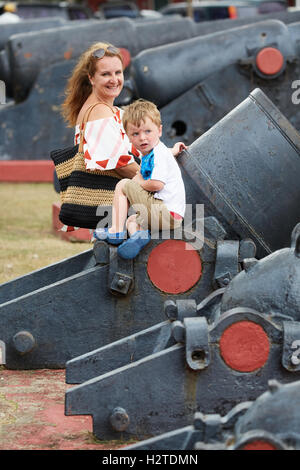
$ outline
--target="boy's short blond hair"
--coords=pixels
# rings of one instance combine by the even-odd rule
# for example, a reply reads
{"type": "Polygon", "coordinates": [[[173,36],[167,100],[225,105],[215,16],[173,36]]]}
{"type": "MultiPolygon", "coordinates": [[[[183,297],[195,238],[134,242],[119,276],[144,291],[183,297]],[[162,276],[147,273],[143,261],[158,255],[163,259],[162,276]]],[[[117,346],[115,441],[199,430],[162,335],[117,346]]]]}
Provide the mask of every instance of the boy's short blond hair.
{"type": "Polygon", "coordinates": [[[146,117],[150,118],[157,127],[161,127],[161,117],[160,113],[155,104],[149,101],[141,99],[139,99],[124,108],[124,112],[122,120],[125,131],[127,132],[128,123],[132,124],[138,128],[143,120],[144,122],[146,117]]]}

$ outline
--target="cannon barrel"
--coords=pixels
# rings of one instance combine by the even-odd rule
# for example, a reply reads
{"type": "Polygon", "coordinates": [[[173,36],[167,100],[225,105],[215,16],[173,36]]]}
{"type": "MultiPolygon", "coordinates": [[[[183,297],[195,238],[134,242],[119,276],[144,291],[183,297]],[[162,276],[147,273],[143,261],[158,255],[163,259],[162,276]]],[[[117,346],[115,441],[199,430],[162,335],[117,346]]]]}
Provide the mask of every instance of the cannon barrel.
{"type": "Polygon", "coordinates": [[[229,30],[181,41],[168,45],[161,46],[141,52],[132,60],[132,76],[138,95],[156,103],[157,107],[162,107],[176,98],[188,89],[192,87],[211,74],[235,62],[252,54],[254,50],[259,50],[271,45],[277,47],[283,55],[295,55],[296,51],[295,46],[290,39],[288,27],[280,21],[274,20],[267,21],[235,28],[229,30]],[[168,64],[168,74],[164,73],[161,64],[168,64]]]}
{"type": "Polygon", "coordinates": [[[27,20],[17,23],[7,23],[1,24],[0,35],[0,50],[4,48],[6,43],[10,37],[16,34],[25,33],[35,31],[40,31],[44,29],[56,27],[66,25],[67,23],[65,19],[58,17],[54,17],[52,18],[43,18],[27,20]]]}
{"type": "Polygon", "coordinates": [[[199,33],[203,35],[213,33],[219,31],[223,31],[237,27],[251,24],[271,19],[278,20],[288,25],[288,24],[300,21],[300,11],[294,10],[296,11],[281,11],[269,13],[258,14],[258,15],[241,18],[236,18],[234,19],[230,18],[211,21],[207,21],[196,23],[196,28],[199,33]]]}
{"type": "Polygon", "coordinates": [[[180,139],[188,145],[194,142],[196,138],[202,135],[249,95],[253,89],[260,88],[279,109],[295,128],[298,132],[300,128],[299,95],[300,58],[299,52],[300,22],[287,25],[292,41],[296,49],[296,53],[292,55],[285,55],[275,46],[252,50],[248,55],[225,67],[211,74],[170,102],[160,108],[163,125],[163,140],[170,148],[180,139]]]}
{"type": "Polygon", "coordinates": [[[230,234],[229,227],[242,238],[249,237],[255,241],[259,258],[273,251],[289,245],[291,230],[299,222],[300,174],[300,135],[277,108],[260,89],[255,89],[247,98],[192,144],[180,159],[182,171],[198,188],[198,201],[205,203],[206,215],[212,210],[215,216],[230,234]]]}

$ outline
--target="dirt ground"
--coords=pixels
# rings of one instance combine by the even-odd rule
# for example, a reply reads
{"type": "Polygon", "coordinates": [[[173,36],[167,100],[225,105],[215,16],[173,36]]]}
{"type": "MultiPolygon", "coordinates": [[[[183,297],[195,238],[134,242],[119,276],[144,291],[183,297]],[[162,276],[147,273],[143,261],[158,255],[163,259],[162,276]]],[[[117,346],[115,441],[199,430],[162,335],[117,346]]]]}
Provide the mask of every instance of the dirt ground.
{"type": "Polygon", "coordinates": [[[96,439],[92,432],[92,416],[64,416],[64,409],[65,391],[72,386],[65,383],[65,370],[39,370],[17,371],[8,370],[1,366],[0,371],[0,450],[113,450],[125,446],[124,442],[118,441],[103,442],[96,439]]]}

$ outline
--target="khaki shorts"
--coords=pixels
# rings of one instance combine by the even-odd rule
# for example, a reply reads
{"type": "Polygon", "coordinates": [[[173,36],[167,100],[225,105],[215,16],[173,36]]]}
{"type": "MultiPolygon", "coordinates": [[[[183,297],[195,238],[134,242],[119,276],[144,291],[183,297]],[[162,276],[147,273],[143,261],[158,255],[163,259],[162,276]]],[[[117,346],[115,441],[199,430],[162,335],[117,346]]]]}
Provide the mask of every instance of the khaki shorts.
{"type": "Polygon", "coordinates": [[[137,214],[136,222],[144,229],[150,228],[153,230],[164,230],[175,229],[181,226],[183,219],[174,219],[165,205],[162,200],[155,198],[154,197],[153,193],[146,191],[135,181],[129,180],[124,186],[123,191],[129,201],[131,206],[137,214]]]}

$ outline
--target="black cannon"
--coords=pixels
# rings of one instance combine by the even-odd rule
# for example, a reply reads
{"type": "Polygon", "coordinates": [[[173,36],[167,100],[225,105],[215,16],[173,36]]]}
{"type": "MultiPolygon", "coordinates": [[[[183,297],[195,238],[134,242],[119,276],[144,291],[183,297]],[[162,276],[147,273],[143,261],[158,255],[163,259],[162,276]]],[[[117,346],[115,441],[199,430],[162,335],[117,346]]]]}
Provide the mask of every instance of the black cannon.
{"type": "Polygon", "coordinates": [[[296,89],[300,72],[299,45],[300,24],[296,23],[283,26],[289,37],[290,48],[282,47],[286,40],[276,32],[278,25],[273,24],[274,31],[261,30],[259,37],[254,34],[255,28],[262,27],[265,23],[260,23],[237,28],[186,41],[191,47],[183,49],[179,45],[174,59],[170,60],[175,50],[175,45],[163,46],[159,49],[160,53],[155,56],[154,51],[144,51],[133,60],[132,73],[137,95],[155,101],[160,107],[163,123],[163,138],[167,145],[172,146],[180,139],[188,145],[209,129],[247,96],[256,87],[261,89],[279,108],[282,113],[289,119],[296,129],[300,129],[299,101],[296,89]],[[170,74],[174,76],[171,87],[168,73],[168,86],[166,78],[158,64],[159,60],[172,62],[174,69],[169,69],[170,74]],[[233,41],[233,46],[227,48],[228,56],[219,46],[219,51],[214,50],[218,40],[233,41]],[[196,40],[200,40],[199,48],[203,53],[203,58],[196,48],[196,40]],[[242,52],[238,51],[238,47],[244,48],[242,52]],[[188,63],[194,64],[189,68],[188,63]],[[189,73],[184,72],[189,69],[189,73]]]}
{"type": "MultiPolygon", "coordinates": [[[[260,90],[256,90],[253,94],[208,132],[197,140],[179,159],[185,183],[188,203],[184,229],[174,241],[173,254],[175,266],[177,257],[176,246],[194,237],[200,242],[203,238],[202,227],[198,228],[197,220],[205,220],[204,228],[212,235],[204,237],[204,245],[193,245],[188,255],[193,257],[186,269],[193,269],[190,276],[183,269],[170,266],[171,273],[166,272],[164,278],[170,280],[182,273],[188,284],[178,295],[183,299],[191,296],[192,292],[199,292],[198,300],[203,299],[216,289],[225,285],[224,280],[230,281],[238,271],[238,263],[248,255],[254,244],[259,258],[289,244],[288,232],[297,222],[299,215],[298,211],[300,162],[299,157],[299,137],[295,130],[260,90]],[[221,259],[230,261],[226,274],[226,263],[220,264],[221,259]],[[260,188],[272,187],[270,195],[260,188]],[[204,206],[204,214],[196,212],[204,206]],[[242,242],[247,251],[239,249],[242,242]],[[233,243],[220,244],[221,240],[233,243]]],[[[104,245],[99,259],[99,244],[82,257],[59,263],[1,286],[0,295],[1,300],[0,311],[1,318],[0,339],[6,343],[6,363],[9,368],[64,367],[66,361],[99,347],[156,324],[163,319],[163,302],[172,295],[173,291],[156,284],[149,276],[148,265],[151,259],[159,260],[168,247],[165,239],[153,239],[145,251],[134,262],[122,263],[116,256],[116,252],[104,245]],[[21,332],[27,332],[24,337],[33,337],[26,352],[17,349],[12,339],[21,332]],[[144,296],[148,299],[145,311],[144,296]],[[160,254],[153,258],[152,252],[160,254]],[[59,275],[60,266],[65,266],[59,275]]]]}
{"type": "MultiPolygon", "coordinates": [[[[249,55],[224,68],[213,73],[203,80],[160,109],[164,125],[163,138],[167,145],[172,146],[179,139],[184,141],[188,145],[205,132],[221,119],[235,106],[245,99],[254,88],[260,88],[280,110],[296,129],[300,130],[299,95],[299,89],[300,61],[298,52],[293,55],[284,55],[276,45],[255,49],[249,55]]],[[[299,49],[300,22],[288,26],[296,48],[299,49]]]]}
{"type": "Polygon", "coordinates": [[[298,450],[300,445],[299,411],[300,393],[300,380],[289,384],[282,384],[275,380],[269,380],[268,389],[253,402],[245,401],[235,406],[227,415],[223,416],[218,414],[208,415],[199,412],[194,414],[193,424],[129,446],[124,449],[129,451],[138,450],[248,450],[256,451],[261,450],[298,450]]]}
{"type": "Polygon", "coordinates": [[[286,11],[274,11],[271,13],[264,13],[253,16],[249,16],[242,18],[230,18],[211,21],[207,21],[196,23],[196,28],[199,33],[200,31],[202,35],[214,33],[219,31],[223,31],[237,27],[238,27],[272,19],[278,20],[288,25],[288,24],[300,21],[300,13],[298,10],[290,11],[284,10],[286,11]]]}
{"type": "Polygon", "coordinates": [[[56,27],[66,25],[66,20],[59,17],[47,18],[30,19],[17,23],[7,23],[1,24],[0,37],[0,50],[4,48],[6,43],[11,36],[18,34],[27,32],[40,31],[44,29],[56,27]]]}
{"type": "MultiPolygon", "coordinates": [[[[93,418],[93,433],[100,438],[133,437],[139,439],[160,434],[190,424],[195,412],[225,414],[242,401],[255,399],[266,390],[268,381],[274,379],[287,383],[299,380],[300,364],[299,358],[300,312],[299,294],[300,270],[300,223],[292,232],[291,247],[280,250],[258,261],[245,260],[245,269],[234,277],[227,287],[203,300],[199,305],[185,304],[165,302],[166,313],[174,318],[167,330],[168,321],[163,325],[156,325],[161,332],[145,331],[106,346],[77,359],[77,367],[88,365],[90,374],[94,366],[94,377],[66,391],[65,415],[90,414],[93,418]],[[152,341],[153,353],[142,355],[142,344],[148,341],[152,341]],[[165,340],[166,347],[155,349],[159,344],[158,338],[165,340]],[[255,299],[251,286],[252,282],[256,286],[255,299]],[[274,298],[274,278],[278,295],[274,298]],[[242,297],[244,306],[236,307],[242,297]],[[167,342],[168,335],[173,337],[173,343],[167,342]],[[255,310],[251,305],[259,305],[261,310],[255,310]],[[108,371],[109,364],[117,367],[108,371]],[[250,288],[244,290],[246,283],[250,288]],[[128,362],[124,366],[125,356],[128,362]]],[[[74,371],[75,359],[69,363],[74,371]]]]}
{"type": "Polygon", "coordinates": [[[179,160],[187,185],[194,184],[198,190],[197,199],[205,205],[205,216],[213,214],[225,228],[232,239],[236,233],[241,238],[251,238],[256,243],[258,258],[290,244],[290,233],[299,220],[299,176],[300,167],[299,152],[299,134],[277,108],[260,89],[256,89],[244,100],[208,131],[192,144],[179,160]]]}
{"type": "MultiPolygon", "coordinates": [[[[47,17],[49,18],[30,19],[22,21],[18,23],[7,23],[1,25],[0,36],[0,80],[4,81],[6,86],[6,99],[14,99],[13,83],[11,71],[11,63],[9,53],[6,45],[10,38],[20,34],[21,38],[25,34],[31,34],[37,32],[41,35],[43,30],[54,28],[56,29],[60,27],[67,26],[68,22],[64,18],[56,17],[47,17]]],[[[92,20],[75,20],[72,22],[72,26],[81,25],[88,22],[91,23],[92,20]]]]}
{"type": "Polygon", "coordinates": [[[172,44],[163,45],[153,49],[148,49],[138,54],[132,61],[132,78],[139,96],[154,102],[161,108],[210,75],[241,59],[249,57],[253,52],[272,45],[278,48],[284,56],[295,56],[296,48],[290,39],[290,34],[287,25],[277,20],[268,20],[261,22],[189,39],[172,44]],[[162,74],[161,64],[168,64],[168,74],[162,74]]]}

